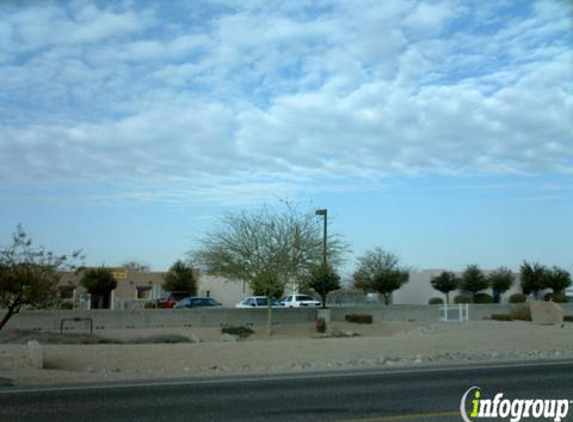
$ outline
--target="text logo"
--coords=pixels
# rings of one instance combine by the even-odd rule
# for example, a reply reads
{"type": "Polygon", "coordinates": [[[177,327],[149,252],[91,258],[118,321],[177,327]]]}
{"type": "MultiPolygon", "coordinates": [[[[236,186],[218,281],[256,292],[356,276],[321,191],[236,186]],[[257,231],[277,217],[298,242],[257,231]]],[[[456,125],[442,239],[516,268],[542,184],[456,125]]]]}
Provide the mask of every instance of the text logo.
{"type": "Polygon", "coordinates": [[[464,393],[460,403],[460,410],[462,418],[465,422],[473,422],[480,418],[492,418],[509,419],[510,422],[519,422],[524,418],[530,418],[550,420],[557,422],[563,421],[569,412],[570,400],[566,399],[510,399],[504,398],[504,393],[498,393],[493,396],[493,400],[484,398],[480,387],[473,386],[464,393]]]}

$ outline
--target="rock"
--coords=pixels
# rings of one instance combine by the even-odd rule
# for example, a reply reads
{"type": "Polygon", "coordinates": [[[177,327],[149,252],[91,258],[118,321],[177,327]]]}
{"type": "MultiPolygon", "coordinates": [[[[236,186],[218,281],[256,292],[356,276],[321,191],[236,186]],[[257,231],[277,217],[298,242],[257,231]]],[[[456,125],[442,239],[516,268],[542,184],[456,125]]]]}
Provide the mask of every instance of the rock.
{"type": "Polygon", "coordinates": [[[537,324],[563,324],[564,313],[563,308],[554,302],[535,301],[530,303],[530,307],[532,319],[533,322],[537,324]]]}
{"type": "Polygon", "coordinates": [[[237,335],[233,335],[225,333],[220,336],[220,341],[229,342],[235,342],[239,340],[239,336],[237,335]]]}
{"type": "Polygon", "coordinates": [[[27,342],[28,355],[32,366],[38,369],[43,369],[44,367],[43,347],[38,341],[32,340],[27,342]]]}

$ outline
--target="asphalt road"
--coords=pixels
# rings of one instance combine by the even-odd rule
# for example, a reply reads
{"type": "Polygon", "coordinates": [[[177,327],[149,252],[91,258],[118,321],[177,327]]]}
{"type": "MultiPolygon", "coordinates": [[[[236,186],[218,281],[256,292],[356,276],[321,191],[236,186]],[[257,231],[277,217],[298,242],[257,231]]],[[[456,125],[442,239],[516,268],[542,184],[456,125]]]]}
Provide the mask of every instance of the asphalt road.
{"type": "MultiPolygon", "coordinates": [[[[460,402],[464,393],[472,386],[479,386],[484,396],[492,397],[499,392],[504,393],[506,398],[547,399],[573,399],[573,361],[437,368],[428,368],[310,374],[293,376],[173,381],[21,389],[13,387],[0,388],[0,421],[68,422],[85,421],[241,421],[249,422],[270,421],[338,422],[443,421],[460,421],[460,402]]],[[[573,421],[573,403],[572,405],[566,420],[573,421]]]]}

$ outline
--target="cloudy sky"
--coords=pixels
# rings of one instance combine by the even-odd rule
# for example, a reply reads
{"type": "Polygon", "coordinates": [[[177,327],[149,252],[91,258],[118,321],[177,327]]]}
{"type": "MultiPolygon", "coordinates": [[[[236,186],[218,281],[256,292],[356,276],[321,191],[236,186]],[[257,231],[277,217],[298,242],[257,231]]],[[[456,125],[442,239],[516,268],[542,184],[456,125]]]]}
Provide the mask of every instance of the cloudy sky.
{"type": "Polygon", "coordinates": [[[352,244],[355,256],[376,245],[399,254],[404,264],[416,268],[462,268],[473,262],[487,269],[503,265],[517,268],[524,259],[573,269],[573,7],[570,1],[363,0],[335,1],[300,0],[286,1],[11,1],[0,4],[0,244],[6,244],[19,221],[36,241],[59,253],[82,247],[90,264],[116,265],[133,258],[161,271],[182,256],[222,213],[289,198],[311,208],[329,208],[330,226],[352,244]]]}

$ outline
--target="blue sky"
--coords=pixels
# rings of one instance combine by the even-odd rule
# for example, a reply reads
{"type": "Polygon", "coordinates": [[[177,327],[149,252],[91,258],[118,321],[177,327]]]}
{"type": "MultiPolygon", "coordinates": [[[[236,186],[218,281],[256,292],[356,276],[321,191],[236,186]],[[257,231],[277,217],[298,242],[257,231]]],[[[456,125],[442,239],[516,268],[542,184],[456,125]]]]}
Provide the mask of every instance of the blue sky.
{"type": "Polygon", "coordinates": [[[345,237],[354,249],[346,269],[352,270],[355,256],[376,245],[395,252],[409,267],[462,269],[473,262],[486,269],[505,265],[516,269],[524,259],[573,269],[573,7],[571,1],[377,1],[194,1],[7,1],[0,4],[0,242],[4,245],[19,222],[37,242],[60,253],[83,247],[88,264],[116,265],[135,258],[161,271],[186,253],[223,212],[276,203],[278,198],[298,201],[306,208],[329,208],[330,227],[345,237]]]}

